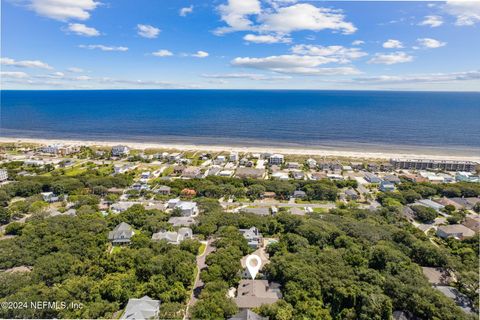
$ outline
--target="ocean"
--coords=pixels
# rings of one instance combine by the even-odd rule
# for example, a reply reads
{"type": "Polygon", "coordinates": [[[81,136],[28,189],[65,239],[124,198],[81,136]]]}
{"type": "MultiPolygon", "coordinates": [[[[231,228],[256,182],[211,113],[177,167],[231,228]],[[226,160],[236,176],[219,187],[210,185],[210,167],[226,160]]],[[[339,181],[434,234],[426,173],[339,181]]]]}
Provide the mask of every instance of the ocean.
{"type": "Polygon", "coordinates": [[[457,150],[461,153],[480,153],[480,93],[428,92],[268,90],[131,90],[17,91],[1,90],[0,137],[44,138],[127,141],[165,143],[211,144],[294,146],[371,150],[378,149],[400,150],[409,148],[418,149],[457,150]]]}

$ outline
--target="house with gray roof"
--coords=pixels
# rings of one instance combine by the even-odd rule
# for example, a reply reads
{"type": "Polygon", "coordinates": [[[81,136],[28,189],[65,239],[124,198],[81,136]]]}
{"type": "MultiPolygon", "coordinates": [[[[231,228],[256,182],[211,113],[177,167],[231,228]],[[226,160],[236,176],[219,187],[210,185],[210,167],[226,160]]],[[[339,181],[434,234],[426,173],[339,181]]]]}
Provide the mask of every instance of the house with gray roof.
{"type": "Polygon", "coordinates": [[[263,317],[252,311],[248,309],[243,309],[243,310],[236,314],[227,320],[268,320],[268,318],[264,317],[263,317]]]}
{"type": "Polygon", "coordinates": [[[364,177],[365,180],[370,183],[380,183],[382,181],[378,176],[374,174],[369,172],[365,172],[364,177]]]}
{"type": "Polygon", "coordinates": [[[235,173],[235,176],[239,178],[251,178],[260,179],[264,177],[265,173],[265,169],[259,168],[258,168],[238,167],[235,173]]]}
{"type": "Polygon", "coordinates": [[[453,300],[454,303],[463,311],[468,314],[475,314],[474,310],[471,307],[470,302],[467,296],[460,292],[459,292],[457,288],[449,286],[435,286],[435,288],[447,297],[453,300]]]}
{"type": "Polygon", "coordinates": [[[304,191],[300,190],[295,190],[293,194],[293,197],[296,198],[304,198],[306,197],[306,193],[304,191]]]}
{"type": "Polygon", "coordinates": [[[195,219],[192,217],[172,217],[167,221],[175,227],[188,227],[195,223],[195,219]]]}
{"type": "Polygon", "coordinates": [[[280,289],[280,284],[273,282],[268,283],[268,280],[240,280],[239,285],[237,291],[237,296],[234,300],[237,305],[239,309],[246,309],[255,308],[260,306],[264,304],[272,304],[282,298],[282,295],[280,289]]]}
{"type": "Polygon", "coordinates": [[[112,242],[113,245],[117,245],[128,244],[131,242],[131,238],[134,234],[134,231],[132,227],[128,224],[124,222],[122,222],[114,228],[112,232],[111,230],[108,235],[108,240],[112,242]]]}
{"type": "Polygon", "coordinates": [[[394,175],[386,175],[382,178],[386,181],[396,184],[400,184],[401,182],[400,178],[394,175]]]}
{"type": "Polygon", "coordinates": [[[167,186],[163,186],[165,185],[159,187],[159,188],[155,190],[157,194],[165,195],[169,195],[171,192],[171,187],[167,186]]]}
{"type": "Polygon", "coordinates": [[[345,190],[345,195],[348,200],[357,200],[359,197],[358,193],[353,189],[349,189],[345,190]]]}
{"type": "Polygon", "coordinates": [[[239,231],[248,242],[249,246],[255,249],[259,247],[262,239],[262,235],[256,227],[252,227],[249,229],[239,229],[239,231]]]}
{"type": "Polygon", "coordinates": [[[114,203],[110,206],[110,210],[115,213],[119,213],[123,212],[127,210],[131,207],[136,204],[139,204],[136,202],[122,201],[114,203]]]}
{"type": "Polygon", "coordinates": [[[139,299],[129,299],[126,307],[124,312],[120,318],[121,319],[136,319],[140,320],[151,319],[157,318],[159,313],[160,307],[160,300],[154,300],[147,296],[145,296],[139,299]]]}
{"type": "Polygon", "coordinates": [[[436,202],[429,199],[422,199],[415,202],[415,204],[417,204],[432,208],[433,209],[440,213],[442,213],[441,211],[444,207],[444,206],[436,202]]]}
{"type": "Polygon", "coordinates": [[[176,245],[180,244],[183,240],[190,239],[193,237],[193,233],[192,229],[186,227],[182,227],[177,231],[167,231],[163,230],[152,235],[152,240],[157,241],[166,240],[168,243],[176,245]]]}

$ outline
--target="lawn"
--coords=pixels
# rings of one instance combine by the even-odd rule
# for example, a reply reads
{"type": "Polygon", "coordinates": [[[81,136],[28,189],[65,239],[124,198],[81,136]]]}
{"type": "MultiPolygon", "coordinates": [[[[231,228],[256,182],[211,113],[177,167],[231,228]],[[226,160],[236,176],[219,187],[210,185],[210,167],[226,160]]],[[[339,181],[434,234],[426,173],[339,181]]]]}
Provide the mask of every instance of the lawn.
{"type": "Polygon", "coordinates": [[[112,251],[111,249],[111,254],[119,253],[123,248],[124,247],[118,246],[113,246],[112,251]]]}
{"type": "Polygon", "coordinates": [[[206,244],[202,243],[201,244],[200,248],[199,246],[198,255],[200,256],[205,252],[206,248],[206,244]]]}

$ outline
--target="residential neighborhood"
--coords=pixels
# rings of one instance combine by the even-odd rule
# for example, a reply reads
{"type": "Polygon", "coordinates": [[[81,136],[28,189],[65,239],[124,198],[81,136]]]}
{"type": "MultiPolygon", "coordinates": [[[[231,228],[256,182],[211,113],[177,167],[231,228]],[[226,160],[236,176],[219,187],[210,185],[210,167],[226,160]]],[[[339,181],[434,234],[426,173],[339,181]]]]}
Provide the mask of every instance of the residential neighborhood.
{"type": "MultiPolygon", "coordinates": [[[[144,289],[129,291],[110,315],[121,319],[170,318],[194,319],[209,318],[209,298],[225,304],[221,312],[226,319],[269,319],[283,304],[293,305],[290,282],[300,285],[281,268],[288,265],[287,253],[307,259],[306,247],[315,248],[324,254],[333,248],[345,250],[347,240],[365,236],[347,225],[353,221],[381,219],[384,227],[369,225],[375,239],[391,228],[389,221],[394,221],[410,234],[416,239],[415,246],[425,246],[424,254],[456,256],[458,245],[467,248],[477,241],[480,227],[480,185],[478,181],[479,167],[467,163],[399,161],[393,158],[391,162],[369,160],[365,162],[271,153],[252,154],[236,152],[165,151],[161,150],[139,151],[120,144],[109,149],[54,144],[46,146],[7,145],[2,147],[0,176],[3,207],[0,245],[23,238],[29,224],[54,223],[58,219],[74,228],[68,219],[85,223],[84,236],[93,230],[105,230],[95,235],[105,248],[102,259],[119,259],[125,254],[131,255],[140,250],[168,269],[158,270],[152,265],[143,285],[144,289]],[[244,262],[250,253],[260,257],[263,266],[254,280],[244,262]],[[185,270],[180,279],[174,266],[179,262],[185,270]],[[221,284],[223,295],[212,288],[221,284]],[[336,241],[321,237],[326,232],[336,241]],[[163,273],[168,271],[173,280],[166,279],[163,273]]],[[[442,294],[442,301],[466,317],[473,315],[478,308],[464,283],[466,269],[456,270],[439,257],[435,262],[412,256],[426,287],[442,294]],[[441,277],[438,270],[448,270],[449,277],[441,277]]],[[[34,274],[39,267],[26,261],[0,264],[7,275],[12,269],[34,274]]],[[[373,242],[371,255],[384,248],[373,242]]],[[[118,301],[105,293],[101,295],[105,301],[118,301]]],[[[391,310],[404,315],[413,313],[408,310],[391,310]]],[[[378,269],[373,259],[368,266],[378,269]]],[[[301,272],[309,272],[310,265],[301,272]]]]}

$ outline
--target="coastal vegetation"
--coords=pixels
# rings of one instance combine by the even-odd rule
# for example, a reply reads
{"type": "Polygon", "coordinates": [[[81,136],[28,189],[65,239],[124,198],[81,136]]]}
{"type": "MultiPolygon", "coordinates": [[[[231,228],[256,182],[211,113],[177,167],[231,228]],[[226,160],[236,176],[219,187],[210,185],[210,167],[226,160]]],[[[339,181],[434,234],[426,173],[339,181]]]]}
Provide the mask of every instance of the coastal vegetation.
{"type": "MultiPolygon", "coordinates": [[[[206,256],[206,268],[199,273],[204,285],[190,314],[195,319],[211,319],[228,318],[239,310],[228,292],[239,284],[241,270],[240,258],[253,251],[239,231],[254,226],[265,236],[279,239],[266,248],[271,260],[264,270],[267,279],[280,284],[283,296],[277,303],[256,308],[256,312],[273,320],[296,319],[389,319],[396,310],[423,319],[476,319],[457,307],[453,301],[431,286],[422,272],[422,267],[440,268],[456,275],[456,281],[451,284],[469,299],[473,310],[478,311],[478,245],[478,237],[463,240],[432,238],[409,223],[403,212],[404,206],[429,197],[475,197],[480,195],[480,186],[474,183],[438,184],[411,182],[403,179],[396,191],[374,193],[381,206],[370,210],[360,208],[355,202],[337,203],[336,208],[313,211],[303,216],[293,215],[284,207],[274,215],[261,215],[226,211],[217,200],[222,197],[256,200],[262,198],[264,192],[274,192],[278,200],[288,200],[297,189],[305,192],[304,202],[337,202],[343,190],[357,186],[354,180],[285,181],[215,177],[201,179],[161,180],[162,185],[171,187],[171,197],[179,196],[184,189],[193,189],[196,193],[191,199],[197,203],[201,212],[192,228],[198,239],[210,239],[215,250],[206,256]]],[[[15,181],[0,187],[0,224],[6,225],[0,247],[0,301],[66,301],[83,305],[77,309],[1,309],[1,318],[114,318],[119,316],[129,298],[147,296],[161,301],[161,318],[183,318],[197,271],[196,256],[205,249],[197,240],[185,240],[178,246],[151,240],[152,234],[161,230],[174,230],[168,220],[179,212],[165,212],[157,209],[147,210],[139,203],[120,213],[100,213],[100,204],[114,202],[120,197],[116,189],[124,189],[132,184],[136,173],[111,175],[110,167],[102,171],[92,169],[80,170],[73,176],[51,171],[35,176],[15,176],[15,181]],[[127,222],[136,231],[130,245],[112,248],[106,234],[121,222],[127,222]],[[76,211],[76,216],[60,215],[50,217],[46,209],[50,206],[42,197],[41,192],[53,192],[63,198],[57,204],[57,210],[65,210],[67,200],[76,211]]],[[[431,222],[439,213],[424,206],[410,205],[415,217],[420,222],[431,222]]],[[[452,206],[445,206],[444,211],[454,218],[463,217],[464,213],[452,206]]],[[[20,167],[11,164],[7,170],[16,172],[20,167]]]]}

